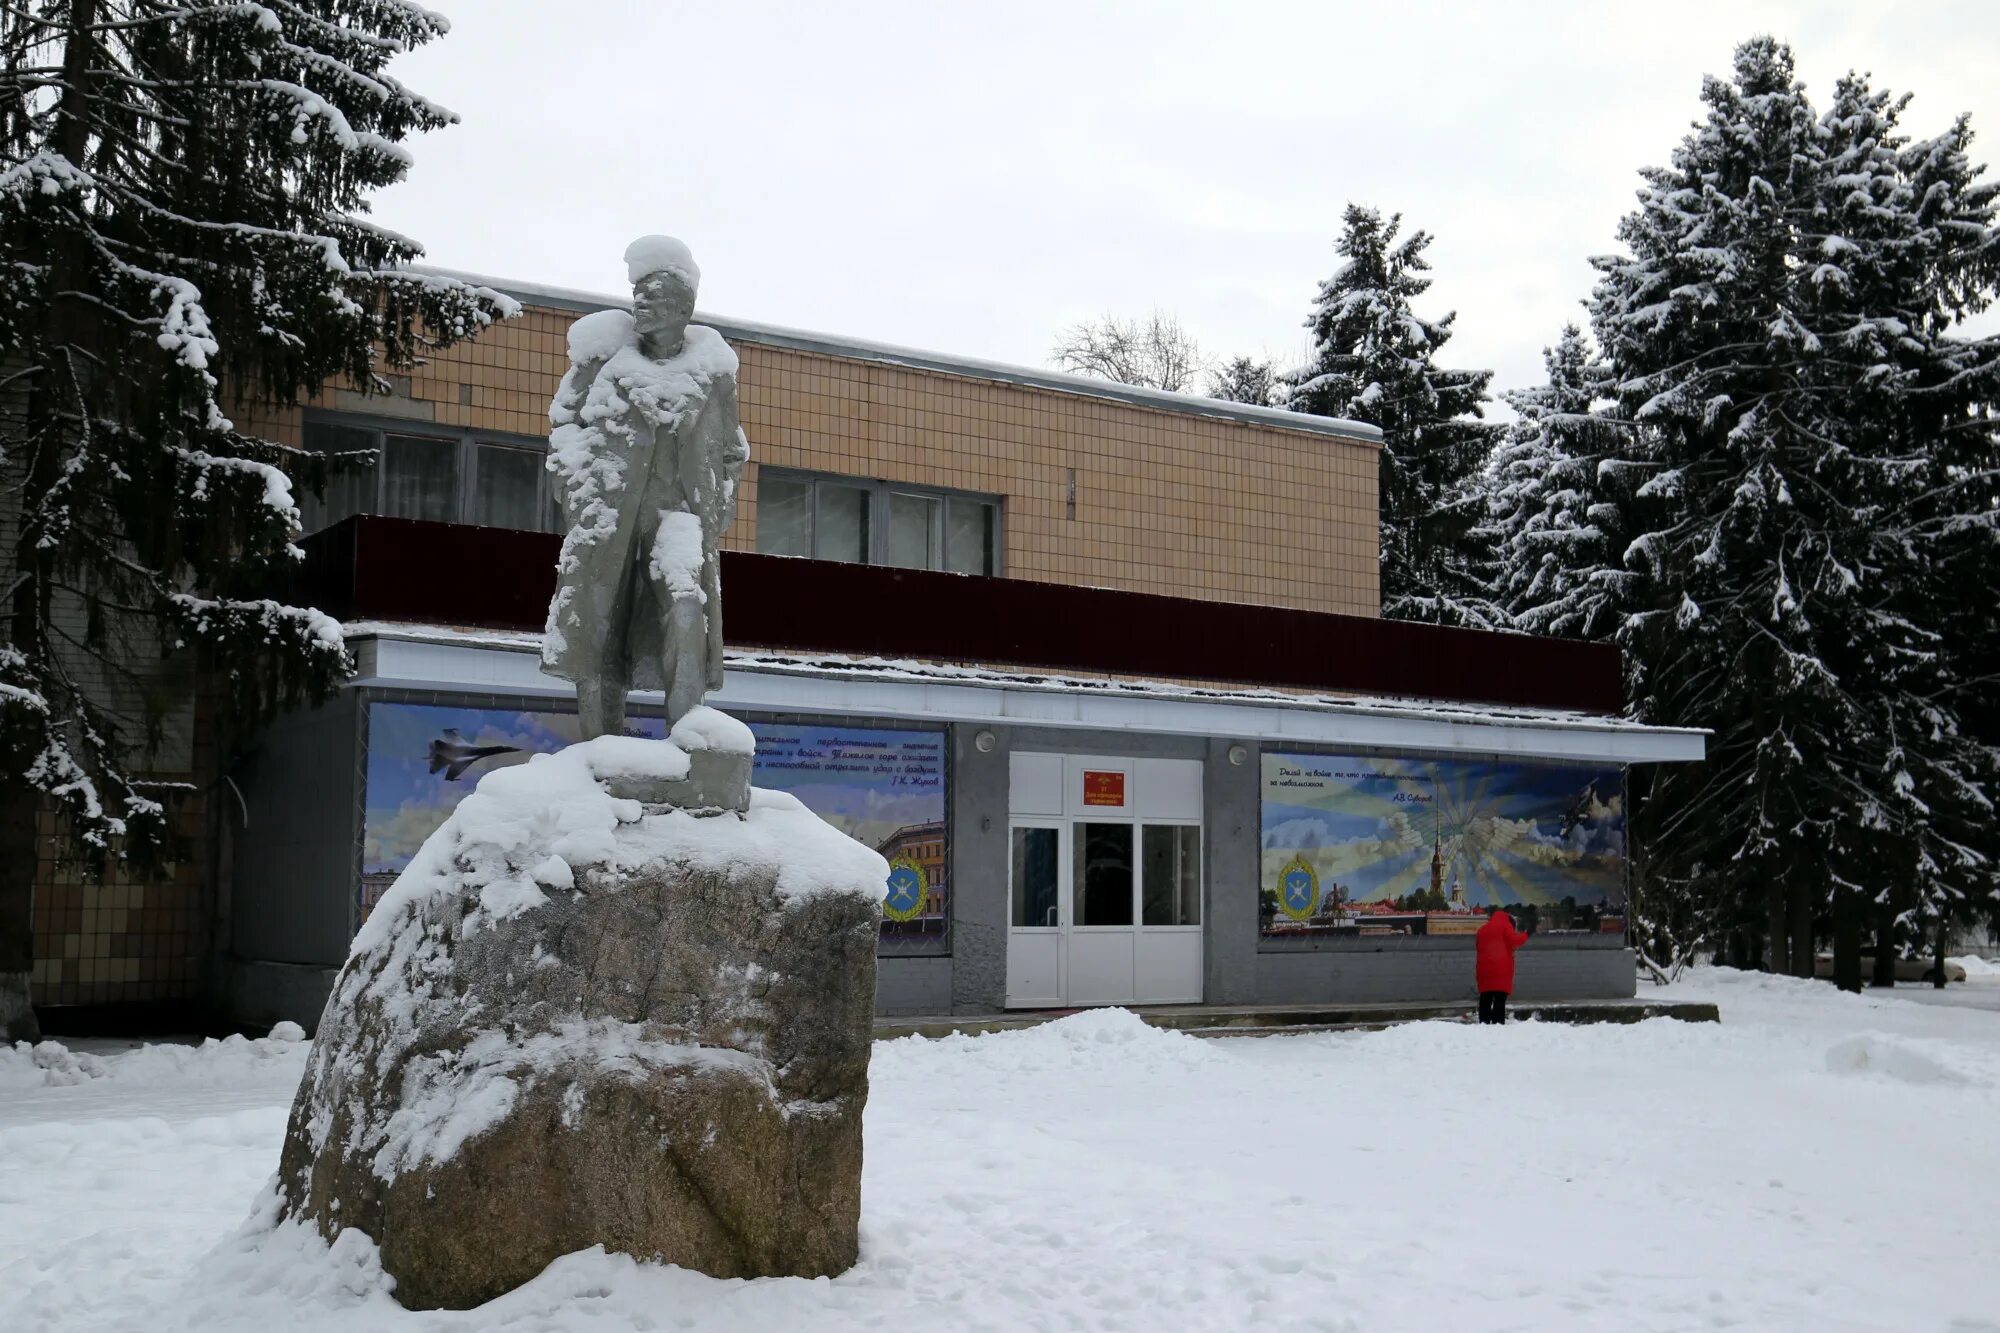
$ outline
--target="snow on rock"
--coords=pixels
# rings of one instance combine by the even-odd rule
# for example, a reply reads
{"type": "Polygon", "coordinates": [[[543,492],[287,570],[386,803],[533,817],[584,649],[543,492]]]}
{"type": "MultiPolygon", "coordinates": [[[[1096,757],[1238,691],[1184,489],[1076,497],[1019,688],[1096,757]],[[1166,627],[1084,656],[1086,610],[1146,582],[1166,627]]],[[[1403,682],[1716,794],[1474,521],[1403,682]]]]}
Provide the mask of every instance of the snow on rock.
{"type": "MultiPolygon", "coordinates": [[[[837,1273],[853,1261],[883,859],[781,793],[753,791],[746,812],[699,815],[611,795],[606,782],[635,775],[675,781],[689,773],[689,751],[671,742],[606,736],[488,773],[419,851],[360,931],[328,1002],[292,1115],[280,1168],[287,1217],[308,1222],[329,1238],[356,1227],[375,1239],[399,1300],[413,1307],[474,1305],[520,1285],[558,1256],[596,1244],[725,1276],[837,1273]]],[[[683,724],[683,740],[738,745],[734,721],[705,709],[683,724]]]]}

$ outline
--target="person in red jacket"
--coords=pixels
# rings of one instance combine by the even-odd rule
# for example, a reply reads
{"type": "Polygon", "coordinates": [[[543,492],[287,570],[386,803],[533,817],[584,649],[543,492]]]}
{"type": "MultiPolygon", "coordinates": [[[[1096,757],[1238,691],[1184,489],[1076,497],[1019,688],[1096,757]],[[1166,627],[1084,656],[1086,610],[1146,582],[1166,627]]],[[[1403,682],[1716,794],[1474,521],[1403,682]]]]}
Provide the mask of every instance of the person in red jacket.
{"type": "Polygon", "coordinates": [[[1490,910],[1488,920],[1476,934],[1476,986],[1479,992],[1479,1022],[1491,1024],[1505,1024],[1507,1003],[1514,979],[1514,952],[1529,939],[1528,935],[1516,928],[1511,916],[1496,904],[1490,910]]]}

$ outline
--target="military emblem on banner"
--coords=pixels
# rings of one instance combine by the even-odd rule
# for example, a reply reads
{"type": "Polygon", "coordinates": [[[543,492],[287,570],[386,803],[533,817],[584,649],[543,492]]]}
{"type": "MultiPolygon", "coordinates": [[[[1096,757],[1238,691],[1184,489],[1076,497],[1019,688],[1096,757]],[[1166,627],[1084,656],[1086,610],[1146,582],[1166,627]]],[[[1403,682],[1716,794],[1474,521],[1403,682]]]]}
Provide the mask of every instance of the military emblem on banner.
{"type": "Polygon", "coordinates": [[[883,906],[884,915],[894,921],[908,921],[918,916],[923,909],[927,895],[928,883],[922,867],[908,855],[898,855],[890,861],[890,869],[883,906]]]}
{"type": "Polygon", "coordinates": [[[1280,871],[1278,877],[1278,906],[1285,916],[1296,921],[1303,921],[1311,917],[1318,906],[1320,890],[1317,874],[1311,864],[1300,854],[1296,854],[1280,871]]]}

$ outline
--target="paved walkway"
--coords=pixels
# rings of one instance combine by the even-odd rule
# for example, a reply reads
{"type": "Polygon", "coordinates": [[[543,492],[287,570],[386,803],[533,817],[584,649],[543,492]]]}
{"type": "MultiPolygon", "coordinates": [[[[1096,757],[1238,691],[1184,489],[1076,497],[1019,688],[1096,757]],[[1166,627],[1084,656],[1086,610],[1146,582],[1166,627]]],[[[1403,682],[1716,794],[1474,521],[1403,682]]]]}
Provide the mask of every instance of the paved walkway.
{"type": "Polygon", "coordinates": [[[2000,981],[1982,978],[1961,983],[1953,983],[1941,989],[1929,984],[1900,984],[1892,988],[1866,988],[1863,993],[1872,998],[1894,998],[1914,1003],[2000,1012],[2000,981]]]}
{"type": "MultiPolygon", "coordinates": [[[[1473,1020],[1477,1006],[1470,1002],[1275,1006],[1222,1005],[1131,1006],[1131,1011],[1151,1025],[1206,1037],[1240,1037],[1321,1031],[1370,1030],[1408,1022],[1434,1020],[1473,1020]]],[[[1572,1023],[1633,1022],[1663,1017],[1695,1022],[1719,1022],[1721,1017],[1714,1003],[1636,999],[1522,1002],[1510,1006],[1510,1018],[1572,1023]]],[[[986,1015],[944,1015],[878,1018],[874,1023],[877,1040],[916,1034],[935,1039],[955,1032],[971,1034],[1028,1028],[1080,1011],[1073,1009],[1017,1011],[986,1015]]]]}

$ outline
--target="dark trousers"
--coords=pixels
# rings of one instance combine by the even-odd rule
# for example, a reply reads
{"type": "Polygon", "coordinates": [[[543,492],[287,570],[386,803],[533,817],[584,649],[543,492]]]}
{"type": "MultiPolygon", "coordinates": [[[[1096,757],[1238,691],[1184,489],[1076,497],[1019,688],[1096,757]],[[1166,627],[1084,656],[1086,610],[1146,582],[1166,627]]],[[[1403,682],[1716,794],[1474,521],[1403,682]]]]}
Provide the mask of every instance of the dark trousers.
{"type": "Polygon", "coordinates": [[[1504,991],[1483,991],[1479,997],[1479,1022],[1489,1024],[1504,1024],[1506,1020],[1506,1011],[1509,993],[1504,991]]]}

